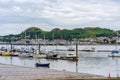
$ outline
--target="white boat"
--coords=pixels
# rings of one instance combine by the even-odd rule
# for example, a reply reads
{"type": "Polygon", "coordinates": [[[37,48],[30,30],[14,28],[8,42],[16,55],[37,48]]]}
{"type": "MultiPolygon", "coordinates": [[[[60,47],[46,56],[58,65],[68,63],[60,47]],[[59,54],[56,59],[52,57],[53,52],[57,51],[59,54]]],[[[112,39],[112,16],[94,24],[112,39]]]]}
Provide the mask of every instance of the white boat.
{"type": "Polygon", "coordinates": [[[25,51],[21,51],[19,55],[17,56],[22,57],[33,57],[33,55],[25,51]]]}
{"type": "Polygon", "coordinates": [[[37,54],[32,57],[36,58],[46,58],[46,54],[37,54]]]}
{"type": "Polygon", "coordinates": [[[46,54],[46,58],[57,58],[58,56],[58,54],[56,52],[50,51],[46,54]]]}
{"type": "Polygon", "coordinates": [[[93,47],[89,47],[91,48],[85,48],[80,51],[91,52],[95,52],[95,48],[93,47]]]}
{"type": "Polygon", "coordinates": [[[68,48],[68,51],[75,51],[75,49],[73,48],[68,48]]]}
{"type": "Polygon", "coordinates": [[[11,56],[18,56],[20,54],[17,52],[11,52],[11,56]]]}

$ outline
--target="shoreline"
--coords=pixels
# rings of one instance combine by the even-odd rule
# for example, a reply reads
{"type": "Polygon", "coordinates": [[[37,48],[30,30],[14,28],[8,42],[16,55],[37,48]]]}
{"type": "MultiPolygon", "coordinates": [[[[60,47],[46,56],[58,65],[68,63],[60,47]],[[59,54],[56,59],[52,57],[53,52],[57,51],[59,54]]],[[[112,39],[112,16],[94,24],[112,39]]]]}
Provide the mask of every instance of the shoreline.
{"type": "Polygon", "coordinates": [[[98,75],[94,75],[85,73],[80,73],[65,71],[53,70],[53,69],[38,67],[40,68],[35,68],[20,66],[15,65],[3,64],[0,63],[0,80],[15,80],[13,79],[18,80],[22,80],[20,79],[25,80],[42,80],[40,79],[45,80],[57,80],[66,79],[64,80],[71,79],[90,79],[88,78],[93,79],[94,79],[98,78],[96,79],[106,78],[106,77],[98,75]]]}

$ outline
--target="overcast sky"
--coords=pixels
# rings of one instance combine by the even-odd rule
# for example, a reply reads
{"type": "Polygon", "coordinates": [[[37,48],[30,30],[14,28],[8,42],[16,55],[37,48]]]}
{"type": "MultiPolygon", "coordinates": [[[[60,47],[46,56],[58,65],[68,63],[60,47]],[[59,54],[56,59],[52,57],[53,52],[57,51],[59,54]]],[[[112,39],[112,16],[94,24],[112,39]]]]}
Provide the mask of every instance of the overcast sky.
{"type": "Polygon", "coordinates": [[[93,27],[97,26],[98,27],[111,29],[116,30],[120,29],[120,0],[0,0],[0,35],[17,34],[21,33],[23,31],[27,28],[33,26],[41,28],[42,30],[49,31],[53,29],[54,28],[69,29],[78,28],[82,28],[90,26],[93,27]]]}

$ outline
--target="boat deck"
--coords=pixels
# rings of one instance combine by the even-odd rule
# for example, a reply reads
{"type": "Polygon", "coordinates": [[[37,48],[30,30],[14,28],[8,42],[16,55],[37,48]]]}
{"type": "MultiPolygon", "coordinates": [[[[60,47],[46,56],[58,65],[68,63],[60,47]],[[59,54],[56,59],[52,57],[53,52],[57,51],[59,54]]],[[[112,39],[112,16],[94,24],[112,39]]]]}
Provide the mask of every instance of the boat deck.
{"type": "Polygon", "coordinates": [[[91,79],[95,78],[99,79],[101,78],[105,78],[105,77],[97,75],[94,75],[82,73],[69,72],[65,71],[53,70],[53,69],[38,67],[40,68],[34,68],[28,67],[18,66],[12,65],[0,64],[0,80],[54,80],[69,79],[78,79],[89,78],[93,78],[91,79]]]}

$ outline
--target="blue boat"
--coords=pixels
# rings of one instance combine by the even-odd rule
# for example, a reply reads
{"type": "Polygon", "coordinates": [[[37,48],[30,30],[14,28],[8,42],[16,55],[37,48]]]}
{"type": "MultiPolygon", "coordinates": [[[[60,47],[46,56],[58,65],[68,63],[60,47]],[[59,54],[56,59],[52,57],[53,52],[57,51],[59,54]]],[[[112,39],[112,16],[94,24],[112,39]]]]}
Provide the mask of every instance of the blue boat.
{"type": "Polygon", "coordinates": [[[116,50],[113,50],[109,56],[110,57],[120,57],[120,51],[116,50]]]}
{"type": "Polygon", "coordinates": [[[36,63],[36,65],[35,63],[36,67],[45,67],[49,68],[50,63],[36,63]]]}
{"type": "Polygon", "coordinates": [[[112,54],[118,54],[120,52],[118,50],[114,50],[113,49],[112,54]]]}

